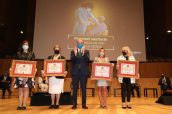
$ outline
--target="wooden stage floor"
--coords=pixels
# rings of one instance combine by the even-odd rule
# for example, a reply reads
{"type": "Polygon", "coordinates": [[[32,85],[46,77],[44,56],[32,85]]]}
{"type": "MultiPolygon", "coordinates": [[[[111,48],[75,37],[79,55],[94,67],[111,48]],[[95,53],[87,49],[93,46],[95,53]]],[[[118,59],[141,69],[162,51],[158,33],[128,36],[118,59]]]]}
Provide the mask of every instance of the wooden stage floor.
{"type": "Polygon", "coordinates": [[[157,98],[147,97],[149,98],[143,98],[145,97],[139,98],[132,98],[132,103],[131,103],[133,108],[131,109],[122,109],[121,106],[121,101],[120,97],[116,97],[110,96],[112,97],[107,97],[107,101],[108,107],[107,109],[100,109],[99,106],[99,101],[98,96],[94,97],[87,97],[87,105],[89,109],[85,110],[81,108],[81,97],[78,97],[78,107],[76,110],[72,110],[71,107],[71,105],[63,105],[58,109],[48,109],[48,106],[34,106],[30,107],[29,104],[29,100],[28,103],[27,109],[26,111],[20,110],[16,110],[16,108],[18,104],[18,99],[15,97],[13,97],[9,99],[0,99],[0,114],[171,114],[172,112],[172,106],[164,105],[155,103],[155,100],[156,102],[157,98]]]}

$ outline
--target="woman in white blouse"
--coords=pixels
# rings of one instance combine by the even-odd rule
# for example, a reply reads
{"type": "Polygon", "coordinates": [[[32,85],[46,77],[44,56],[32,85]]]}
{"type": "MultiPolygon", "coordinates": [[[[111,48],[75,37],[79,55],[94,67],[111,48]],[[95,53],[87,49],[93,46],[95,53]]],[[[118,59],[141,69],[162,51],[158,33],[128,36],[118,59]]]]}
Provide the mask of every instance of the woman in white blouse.
{"type": "MultiPolygon", "coordinates": [[[[135,83],[135,78],[134,78],[118,77],[119,83],[121,84],[121,88],[122,104],[122,108],[124,109],[128,108],[130,109],[132,108],[130,104],[131,94],[131,84],[134,83],[135,83]]],[[[135,59],[132,53],[132,52],[128,46],[124,46],[121,51],[122,53],[117,59],[117,71],[118,69],[118,61],[121,60],[131,61],[135,61],[135,59]]]]}

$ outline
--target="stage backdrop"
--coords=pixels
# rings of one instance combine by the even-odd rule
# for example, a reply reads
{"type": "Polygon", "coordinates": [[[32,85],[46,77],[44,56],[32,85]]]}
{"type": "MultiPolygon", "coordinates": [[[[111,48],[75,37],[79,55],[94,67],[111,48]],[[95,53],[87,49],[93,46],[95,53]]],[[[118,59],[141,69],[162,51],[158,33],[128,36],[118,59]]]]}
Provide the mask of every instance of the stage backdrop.
{"type": "Polygon", "coordinates": [[[145,49],[144,25],[143,6],[143,0],[36,0],[36,10],[34,38],[34,50],[37,59],[41,59],[46,58],[53,53],[53,46],[58,43],[62,49],[62,53],[68,60],[70,57],[70,52],[76,44],[76,41],[79,37],[84,39],[86,48],[90,50],[90,55],[92,60],[97,54],[99,48],[103,47],[107,50],[107,54],[111,60],[116,60],[117,56],[121,55],[121,48],[127,45],[131,47],[137,60],[144,61],[146,60],[145,49]]]}

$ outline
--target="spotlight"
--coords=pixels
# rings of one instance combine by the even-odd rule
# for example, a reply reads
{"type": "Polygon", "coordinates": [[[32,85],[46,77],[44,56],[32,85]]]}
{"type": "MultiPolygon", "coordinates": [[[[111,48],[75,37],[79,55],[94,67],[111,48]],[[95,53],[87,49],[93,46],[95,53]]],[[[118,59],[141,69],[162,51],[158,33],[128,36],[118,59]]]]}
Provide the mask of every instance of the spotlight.
{"type": "Polygon", "coordinates": [[[21,34],[25,33],[21,30],[20,33],[21,34]]]}
{"type": "Polygon", "coordinates": [[[171,33],[172,31],[170,30],[165,31],[168,33],[171,33]]]}

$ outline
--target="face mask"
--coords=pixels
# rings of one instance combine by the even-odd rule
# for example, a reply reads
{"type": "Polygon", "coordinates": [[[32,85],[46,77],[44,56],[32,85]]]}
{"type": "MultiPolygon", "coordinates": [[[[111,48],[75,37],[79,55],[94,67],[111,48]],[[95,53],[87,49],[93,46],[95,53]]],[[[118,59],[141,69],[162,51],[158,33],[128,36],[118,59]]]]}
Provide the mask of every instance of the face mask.
{"type": "Polygon", "coordinates": [[[61,52],[58,50],[54,50],[55,55],[56,54],[59,54],[61,52]]]}
{"type": "Polygon", "coordinates": [[[29,48],[29,46],[28,45],[24,45],[22,46],[23,50],[28,50],[29,48]]]}
{"type": "Polygon", "coordinates": [[[122,52],[123,56],[126,56],[127,54],[127,52],[123,51],[122,52]]]}
{"type": "Polygon", "coordinates": [[[103,57],[104,56],[104,52],[100,52],[100,57],[103,57]]]}
{"type": "Polygon", "coordinates": [[[83,46],[83,44],[82,43],[78,43],[77,46],[80,50],[83,46]]]}

